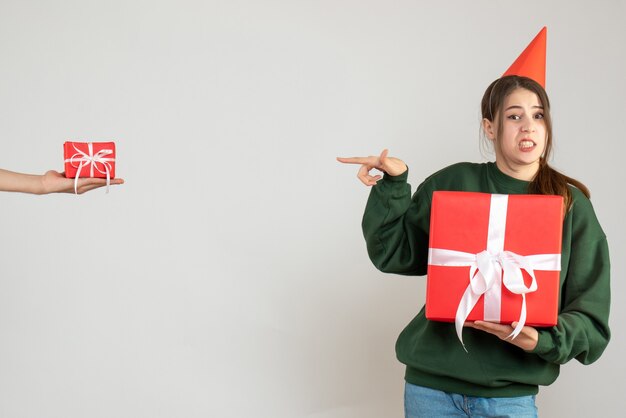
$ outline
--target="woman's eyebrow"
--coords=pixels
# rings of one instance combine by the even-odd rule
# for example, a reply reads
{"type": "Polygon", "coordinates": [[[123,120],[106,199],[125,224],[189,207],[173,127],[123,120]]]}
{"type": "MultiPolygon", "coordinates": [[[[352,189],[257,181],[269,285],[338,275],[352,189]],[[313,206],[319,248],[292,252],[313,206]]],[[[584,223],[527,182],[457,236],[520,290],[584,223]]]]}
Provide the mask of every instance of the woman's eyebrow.
{"type": "MultiPolygon", "coordinates": [[[[523,109],[523,107],[519,105],[513,105],[506,108],[505,111],[507,111],[511,109],[523,109]]],[[[532,108],[543,109],[544,109],[544,107],[540,105],[534,105],[536,106],[532,106],[532,108]]]]}

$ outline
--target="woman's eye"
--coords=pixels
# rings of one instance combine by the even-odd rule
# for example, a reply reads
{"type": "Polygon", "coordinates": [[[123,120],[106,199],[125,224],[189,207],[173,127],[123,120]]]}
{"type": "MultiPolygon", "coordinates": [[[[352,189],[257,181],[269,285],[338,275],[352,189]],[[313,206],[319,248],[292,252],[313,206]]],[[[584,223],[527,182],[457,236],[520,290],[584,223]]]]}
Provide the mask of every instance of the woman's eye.
{"type": "Polygon", "coordinates": [[[544,117],[545,116],[541,113],[539,113],[535,115],[535,119],[543,119],[544,117]]]}
{"type": "Polygon", "coordinates": [[[520,116],[518,115],[510,115],[506,118],[513,120],[519,120],[520,118],[520,116]]]}

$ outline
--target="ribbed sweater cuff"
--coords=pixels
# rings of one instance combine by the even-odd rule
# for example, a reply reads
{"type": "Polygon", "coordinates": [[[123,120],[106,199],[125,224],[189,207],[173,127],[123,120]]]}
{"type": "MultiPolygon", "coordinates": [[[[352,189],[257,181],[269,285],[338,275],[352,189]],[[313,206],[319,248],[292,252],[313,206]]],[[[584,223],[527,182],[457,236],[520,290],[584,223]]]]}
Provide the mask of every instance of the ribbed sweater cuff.
{"type": "Polygon", "coordinates": [[[408,167],[407,170],[403,173],[397,176],[392,176],[386,173],[384,173],[383,178],[383,180],[393,182],[407,182],[408,178],[408,167]]]}
{"type": "Polygon", "coordinates": [[[554,348],[554,344],[552,340],[552,336],[550,332],[543,330],[538,330],[538,341],[536,347],[530,352],[540,355],[544,355],[550,352],[554,348]]]}

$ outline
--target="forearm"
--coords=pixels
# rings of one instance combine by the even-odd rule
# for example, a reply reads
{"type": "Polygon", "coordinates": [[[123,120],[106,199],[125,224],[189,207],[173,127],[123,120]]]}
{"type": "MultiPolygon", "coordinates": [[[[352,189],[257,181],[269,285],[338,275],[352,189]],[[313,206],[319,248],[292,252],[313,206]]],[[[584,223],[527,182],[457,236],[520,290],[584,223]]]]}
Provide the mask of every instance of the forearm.
{"type": "Polygon", "coordinates": [[[560,323],[556,328],[539,330],[539,338],[538,343],[533,352],[548,361],[559,364],[563,364],[574,358],[584,364],[590,364],[598,359],[608,344],[610,337],[608,325],[596,323],[586,315],[578,313],[561,314],[559,319],[560,323]]]}
{"type": "Polygon", "coordinates": [[[362,225],[369,255],[371,260],[378,269],[384,272],[413,275],[425,275],[425,270],[428,240],[427,223],[427,216],[428,208],[422,207],[424,202],[412,201],[410,194],[410,187],[406,182],[407,173],[396,177],[387,176],[372,189],[365,212],[362,225]]]}
{"type": "Polygon", "coordinates": [[[0,191],[29,193],[34,194],[42,194],[44,191],[42,180],[42,175],[37,175],[18,173],[6,170],[0,169],[0,191]]]}
{"type": "Polygon", "coordinates": [[[580,277],[571,277],[572,282],[566,286],[562,311],[559,315],[557,327],[539,330],[539,340],[534,352],[546,360],[555,363],[564,363],[574,358],[584,364],[589,364],[598,359],[606,347],[610,339],[609,317],[610,305],[610,265],[606,240],[602,239],[598,242],[585,245],[578,251],[588,254],[597,254],[594,260],[584,259],[574,254],[577,260],[576,271],[588,269],[582,273],[589,278],[583,281],[580,277]]]}

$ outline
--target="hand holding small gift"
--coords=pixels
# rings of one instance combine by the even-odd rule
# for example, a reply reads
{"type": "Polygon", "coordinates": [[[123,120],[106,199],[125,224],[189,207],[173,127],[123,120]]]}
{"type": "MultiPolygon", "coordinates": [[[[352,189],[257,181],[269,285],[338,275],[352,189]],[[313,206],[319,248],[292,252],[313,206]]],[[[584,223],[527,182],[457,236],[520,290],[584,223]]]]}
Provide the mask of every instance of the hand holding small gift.
{"type": "Polygon", "coordinates": [[[66,142],[64,146],[65,160],[65,172],[61,173],[53,170],[48,171],[43,175],[24,174],[0,169],[0,191],[19,192],[37,194],[62,193],[72,193],[81,194],[94,189],[106,186],[124,184],[124,179],[115,178],[115,146],[114,142],[100,143],[86,143],[66,142]]]}
{"type": "MultiPolygon", "coordinates": [[[[79,178],[75,190],[75,180],[70,178],[66,178],[64,174],[52,170],[45,173],[42,177],[43,189],[46,191],[43,193],[73,193],[82,194],[91,190],[99,188],[107,185],[107,180],[103,178],[79,178]]],[[[119,185],[124,183],[124,180],[120,178],[111,179],[109,183],[111,185],[119,185]]]]}
{"type": "MultiPolygon", "coordinates": [[[[74,179],[66,178],[64,174],[51,170],[42,175],[38,175],[19,173],[0,169],[0,191],[29,193],[34,194],[67,193],[74,193],[74,179]]],[[[81,194],[94,189],[106,186],[106,179],[98,178],[82,178],[78,180],[77,189],[77,193],[81,194]]],[[[125,183],[123,179],[118,178],[110,181],[110,185],[117,185],[125,183]]]]}

